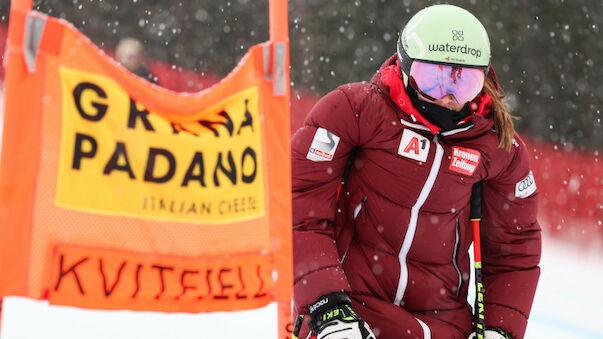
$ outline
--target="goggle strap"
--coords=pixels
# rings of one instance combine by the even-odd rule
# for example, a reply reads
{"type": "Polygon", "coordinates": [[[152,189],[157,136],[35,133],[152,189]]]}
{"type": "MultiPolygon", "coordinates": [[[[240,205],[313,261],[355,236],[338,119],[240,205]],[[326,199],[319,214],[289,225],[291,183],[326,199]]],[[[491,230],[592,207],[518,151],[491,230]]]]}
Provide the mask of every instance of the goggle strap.
{"type": "Polygon", "coordinates": [[[397,55],[399,63],[400,66],[402,71],[407,75],[409,76],[412,63],[414,60],[408,56],[406,52],[403,47],[400,39],[398,39],[397,44],[397,55]]]}

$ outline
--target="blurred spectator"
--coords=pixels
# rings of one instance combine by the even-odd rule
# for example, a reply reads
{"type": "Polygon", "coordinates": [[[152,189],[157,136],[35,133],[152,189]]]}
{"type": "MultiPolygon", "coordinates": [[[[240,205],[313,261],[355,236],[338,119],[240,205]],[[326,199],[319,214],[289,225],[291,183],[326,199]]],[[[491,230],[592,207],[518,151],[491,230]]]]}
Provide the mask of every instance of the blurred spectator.
{"type": "Polygon", "coordinates": [[[121,39],[117,45],[115,55],[118,62],[133,73],[151,82],[155,83],[158,81],[148,69],[147,58],[142,44],[139,40],[129,37],[121,39]]]}

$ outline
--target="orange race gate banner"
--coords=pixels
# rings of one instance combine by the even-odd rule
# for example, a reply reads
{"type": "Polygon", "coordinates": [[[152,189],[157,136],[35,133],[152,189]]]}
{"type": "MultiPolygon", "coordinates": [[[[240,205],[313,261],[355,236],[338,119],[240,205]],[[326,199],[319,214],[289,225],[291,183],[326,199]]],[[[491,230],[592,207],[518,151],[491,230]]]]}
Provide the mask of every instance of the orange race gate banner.
{"type": "Polygon", "coordinates": [[[290,195],[288,39],[286,32],[286,1],[270,2],[271,41],[252,47],[231,74],[205,92],[190,94],[174,93],[144,81],[119,66],[67,22],[31,10],[31,2],[13,5],[10,18],[3,149],[0,168],[0,296],[2,300],[2,339],[6,339],[36,336],[64,338],[94,337],[91,333],[101,333],[100,337],[156,337],[285,338],[290,336],[291,282],[291,210],[290,195]],[[272,25],[276,13],[280,13],[280,29],[277,33],[272,25]]]}

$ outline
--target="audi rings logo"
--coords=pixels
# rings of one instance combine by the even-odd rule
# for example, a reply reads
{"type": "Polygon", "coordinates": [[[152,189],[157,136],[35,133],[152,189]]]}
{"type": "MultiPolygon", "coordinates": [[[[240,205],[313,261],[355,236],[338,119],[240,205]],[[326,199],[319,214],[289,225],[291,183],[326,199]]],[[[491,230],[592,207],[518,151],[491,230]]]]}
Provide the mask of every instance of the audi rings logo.
{"type": "Polygon", "coordinates": [[[529,189],[530,186],[534,184],[534,182],[533,177],[529,176],[527,177],[518,183],[518,188],[519,192],[523,192],[528,189],[529,189]]]}
{"type": "Polygon", "coordinates": [[[530,171],[528,175],[516,184],[515,191],[515,196],[521,198],[525,198],[529,196],[535,192],[536,190],[536,185],[534,177],[532,172],[530,171]]]}

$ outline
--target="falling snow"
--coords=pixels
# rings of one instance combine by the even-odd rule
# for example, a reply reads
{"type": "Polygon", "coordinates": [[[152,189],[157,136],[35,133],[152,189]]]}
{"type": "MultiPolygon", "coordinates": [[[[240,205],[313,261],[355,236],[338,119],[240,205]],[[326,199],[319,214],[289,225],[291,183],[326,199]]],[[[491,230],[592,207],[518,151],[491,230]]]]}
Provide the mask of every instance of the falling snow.
{"type": "MultiPolygon", "coordinates": [[[[484,1],[467,0],[454,2],[469,9],[483,21],[492,43],[492,65],[506,94],[506,103],[518,118],[514,123],[527,144],[539,190],[540,212],[539,219],[545,235],[542,276],[526,338],[560,337],[587,338],[603,337],[602,323],[591,316],[601,314],[598,308],[603,302],[600,245],[603,240],[603,168],[599,159],[603,143],[601,124],[601,108],[603,104],[603,41],[600,36],[603,8],[598,1],[543,0],[536,6],[528,0],[484,1]],[[581,255],[586,251],[595,259],[587,260],[581,255]],[[583,286],[580,291],[566,286],[583,286]],[[578,251],[573,245],[584,247],[578,251]]],[[[214,1],[70,0],[34,0],[34,9],[70,21],[96,44],[111,55],[122,37],[134,37],[142,43],[149,58],[172,74],[193,75],[172,85],[174,90],[197,91],[205,88],[230,72],[251,46],[268,40],[268,2],[246,0],[214,1]]],[[[299,126],[316,98],[345,83],[370,80],[383,61],[394,53],[398,33],[405,21],[426,3],[418,1],[360,0],[289,0],[289,17],[292,105],[292,126],[299,126]]],[[[0,24],[7,25],[9,0],[0,4],[0,24]]],[[[375,255],[372,269],[375,274],[382,274],[383,267],[375,255]]],[[[354,165],[359,171],[365,164],[357,160],[354,165]]],[[[153,75],[151,79],[161,84],[161,76],[153,75]]],[[[435,225],[440,220],[434,215],[429,222],[435,225]]],[[[333,168],[328,167],[324,175],[333,175],[333,168]]],[[[388,232],[381,226],[376,226],[379,233],[388,232]]],[[[505,203],[501,208],[507,210],[513,207],[505,203]]],[[[316,211],[307,211],[309,217],[316,211]]]]}

